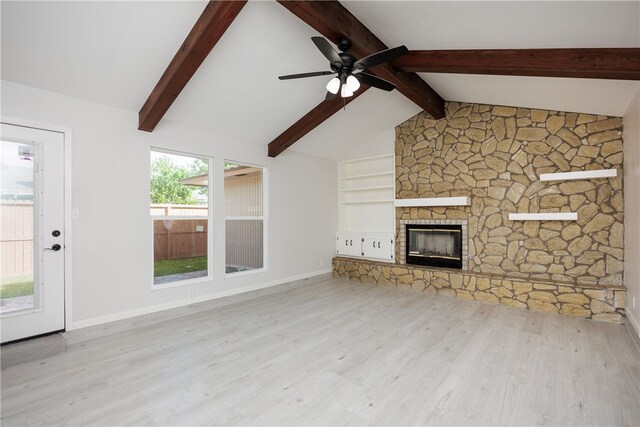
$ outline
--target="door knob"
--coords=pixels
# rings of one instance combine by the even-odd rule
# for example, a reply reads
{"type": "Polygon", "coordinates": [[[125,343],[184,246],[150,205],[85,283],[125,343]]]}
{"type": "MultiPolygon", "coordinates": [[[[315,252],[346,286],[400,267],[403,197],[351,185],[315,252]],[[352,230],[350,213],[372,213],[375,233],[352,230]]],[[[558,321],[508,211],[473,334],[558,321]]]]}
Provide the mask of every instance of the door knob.
{"type": "Polygon", "coordinates": [[[53,244],[51,248],[44,248],[44,250],[55,251],[59,251],[61,249],[61,245],[57,244],[53,244]]]}

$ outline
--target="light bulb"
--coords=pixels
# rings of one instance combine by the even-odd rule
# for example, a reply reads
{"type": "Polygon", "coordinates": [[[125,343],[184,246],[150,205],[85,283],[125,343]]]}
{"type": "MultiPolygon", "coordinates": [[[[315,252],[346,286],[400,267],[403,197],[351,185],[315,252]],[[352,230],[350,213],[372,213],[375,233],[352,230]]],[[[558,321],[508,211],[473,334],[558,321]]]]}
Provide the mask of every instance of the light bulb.
{"type": "Polygon", "coordinates": [[[341,97],[343,97],[344,98],[353,96],[353,92],[350,90],[349,89],[347,84],[343,84],[341,90],[341,97]]]}
{"type": "Polygon", "coordinates": [[[346,85],[349,91],[353,93],[354,92],[358,90],[360,86],[360,82],[359,81],[354,75],[351,75],[347,77],[346,81],[346,85]]]}
{"type": "Polygon", "coordinates": [[[337,94],[337,93],[340,88],[340,81],[337,77],[333,77],[328,83],[326,87],[326,88],[329,92],[333,94],[337,94]]]}

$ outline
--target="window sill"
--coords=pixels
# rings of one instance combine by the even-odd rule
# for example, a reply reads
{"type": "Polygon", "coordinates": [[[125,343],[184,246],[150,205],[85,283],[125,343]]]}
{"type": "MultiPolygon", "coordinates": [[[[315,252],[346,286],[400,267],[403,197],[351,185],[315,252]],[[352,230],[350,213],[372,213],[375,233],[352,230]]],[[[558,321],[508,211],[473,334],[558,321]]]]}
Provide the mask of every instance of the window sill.
{"type": "Polygon", "coordinates": [[[262,273],[267,271],[267,268],[262,267],[264,268],[250,270],[228,273],[225,274],[225,280],[227,279],[244,276],[255,274],[262,273]]]}
{"type": "Polygon", "coordinates": [[[209,275],[190,279],[182,280],[159,284],[155,284],[152,280],[151,290],[154,291],[178,287],[192,285],[205,282],[212,281],[213,277],[210,273],[209,275]]]}

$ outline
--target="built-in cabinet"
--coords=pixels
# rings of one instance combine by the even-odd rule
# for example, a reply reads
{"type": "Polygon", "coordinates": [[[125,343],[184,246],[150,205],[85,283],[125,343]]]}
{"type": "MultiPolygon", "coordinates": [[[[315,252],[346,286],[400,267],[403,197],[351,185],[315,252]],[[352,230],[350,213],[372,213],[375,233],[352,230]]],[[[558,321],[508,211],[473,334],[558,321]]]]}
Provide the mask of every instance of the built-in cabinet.
{"type": "Polygon", "coordinates": [[[395,212],[394,201],[395,197],[394,154],[383,155],[340,162],[339,171],[339,230],[336,236],[336,254],[343,256],[362,257],[390,261],[394,260],[394,248],[395,212]]]}
{"type": "Polygon", "coordinates": [[[344,233],[338,232],[336,235],[336,254],[341,256],[356,257],[362,257],[380,260],[394,260],[394,237],[392,233],[382,233],[360,234],[344,233]]]}

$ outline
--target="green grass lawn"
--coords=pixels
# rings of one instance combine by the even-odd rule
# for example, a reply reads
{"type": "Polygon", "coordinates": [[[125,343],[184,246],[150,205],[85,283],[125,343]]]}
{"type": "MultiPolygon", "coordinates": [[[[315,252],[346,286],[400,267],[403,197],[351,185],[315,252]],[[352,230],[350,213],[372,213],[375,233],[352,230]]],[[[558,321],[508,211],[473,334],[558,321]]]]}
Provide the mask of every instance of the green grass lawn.
{"type": "Polygon", "coordinates": [[[33,293],[33,281],[22,281],[24,282],[9,283],[0,285],[0,298],[3,299],[23,296],[32,295],[33,293]]]}
{"type": "Polygon", "coordinates": [[[207,259],[206,255],[201,257],[188,258],[182,259],[168,260],[154,261],[154,277],[158,277],[176,274],[207,270],[207,259]]]}

